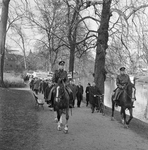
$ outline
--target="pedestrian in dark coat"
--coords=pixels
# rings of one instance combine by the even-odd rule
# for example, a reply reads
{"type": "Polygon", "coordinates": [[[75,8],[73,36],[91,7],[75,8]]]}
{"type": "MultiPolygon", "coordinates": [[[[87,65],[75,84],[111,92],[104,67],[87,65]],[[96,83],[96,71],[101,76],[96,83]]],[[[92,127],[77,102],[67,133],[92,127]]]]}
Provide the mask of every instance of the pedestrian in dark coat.
{"type": "Polygon", "coordinates": [[[83,85],[82,87],[81,83],[80,81],[78,86],[77,84],[77,90],[78,90],[76,95],[77,99],[77,107],[80,107],[81,103],[81,102],[83,99],[83,85]]]}
{"type": "Polygon", "coordinates": [[[54,101],[53,103],[53,99],[49,100],[49,94],[53,86],[51,83],[51,81],[48,81],[47,85],[48,83],[48,85],[45,90],[44,94],[44,98],[46,103],[50,105],[47,107],[53,107],[54,101]]]}
{"type": "Polygon", "coordinates": [[[34,90],[34,80],[36,79],[32,78],[30,82],[30,89],[33,90],[34,90]]]}
{"type": "Polygon", "coordinates": [[[40,86],[40,79],[39,79],[36,77],[34,81],[34,90],[37,95],[38,95],[39,90],[40,86]]]}
{"type": "Polygon", "coordinates": [[[48,85],[48,84],[47,80],[44,80],[43,83],[42,87],[43,85],[43,93],[45,93],[45,90],[48,85]]]}
{"type": "Polygon", "coordinates": [[[86,108],[88,106],[89,100],[89,89],[91,85],[90,84],[89,82],[88,84],[85,91],[86,95],[86,108]]]}
{"type": "MultiPolygon", "coordinates": [[[[89,98],[91,106],[98,108],[99,104],[98,96],[101,95],[102,95],[99,89],[96,85],[94,81],[92,84],[92,86],[90,86],[89,91],[89,98]]],[[[94,110],[93,109],[93,111],[94,111],[94,110]]],[[[93,112],[92,111],[92,113],[93,113],[93,112]]]]}
{"type": "Polygon", "coordinates": [[[78,91],[78,89],[76,85],[75,85],[73,80],[71,80],[69,86],[72,91],[73,95],[73,106],[74,108],[75,104],[76,95],[78,91]]]}

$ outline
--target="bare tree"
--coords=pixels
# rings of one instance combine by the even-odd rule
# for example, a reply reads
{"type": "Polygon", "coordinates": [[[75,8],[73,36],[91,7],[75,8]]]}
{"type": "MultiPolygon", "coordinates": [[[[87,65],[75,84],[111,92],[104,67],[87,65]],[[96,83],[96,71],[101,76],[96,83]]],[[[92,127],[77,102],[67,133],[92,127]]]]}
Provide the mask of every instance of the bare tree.
{"type": "Polygon", "coordinates": [[[47,59],[49,65],[49,69],[50,71],[53,69],[59,54],[61,49],[65,44],[66,42],[63,40],[65,35],[64,36],[63,32],[59,30],[61,30],[61,26],[64,24],[64,20],[63,16],[62,11],[65,11],[60,7],[62,6],[55,1],[51,0],[47,1],[48,0],[43,0],[41,1],[37,0],[35,1],[36,5],[36,10],[33,10],[29,9],[28,12],[28,18],[32,27],[37,28],[37,32],[39,33],[40,37],[37,39],[36,40],[39,44],[40,42],[40,52],[43,53],[41,54],[46,53],[47,59]],[[38,12],[37,15],[33,12],[36,11],[38,12]]]}
{"type": "Polygon", "coordinates": [[[27,69],[26,54],[26,46],[27,42],[26,41],[26,36],[24,32],[23,34],[23,31],[21,27],[16,24],[13,23],[11,26],[11,29],[13,29],[15,33],[15,37],[11,38],[13,37],[9,37],[13,40],[11,41],[14,41],[17,45],[22,51],[23,53],[24,62],[24,66],[25,70],[27,69]],[[20,37],[16,38],[18,34],[18,36],[20,37]]]}

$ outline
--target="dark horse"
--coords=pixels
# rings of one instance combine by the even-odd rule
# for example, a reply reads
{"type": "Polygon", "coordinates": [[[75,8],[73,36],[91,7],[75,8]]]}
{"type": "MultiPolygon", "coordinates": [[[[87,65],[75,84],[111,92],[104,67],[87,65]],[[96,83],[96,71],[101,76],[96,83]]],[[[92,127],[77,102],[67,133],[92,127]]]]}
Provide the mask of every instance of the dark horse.
{"type": "Polygon", "coordinates": [[[65,133],[68,133],[68,127],[69,111],[69,103],[70,97],[68,91],[66,89],[65,84],[62,80],[61,83],[55,88],[55,92],[53,92],[54,96],[54,111],[58,112],[57,113],[58,125],[57,129],[60,131],[61,129],[61,125],[60,118],[61,118],[63,113],[65,113],[66,122],[65,125],[64,129],[65,133]]]}
{"type": "MultiPolygon", "coordinates": [[[[122,119],[122,123],[124,123],[125,127],[129,127],[128,126],[133,117],[133,104],[134,100],[132,95],[134,91],[133,92],[133,87],[135,87],[135,78],[134,80],[134,84],[131,83],[131,82],[126,85],[125,86],[123,89],[123,90],[118,99],[119,99],[118,103],[116,104],[121,107],[121,111],[120,112],[122,119]],[[128,109],[129,111],[130,116],[129,117],[128,122],[126,119],[126,114],[125,110],[128,109]]],[[[113,101],[113,95],[112,97],[112,120],[114,120],[114,110],[116,102],[117,101],[113,101]]]]}

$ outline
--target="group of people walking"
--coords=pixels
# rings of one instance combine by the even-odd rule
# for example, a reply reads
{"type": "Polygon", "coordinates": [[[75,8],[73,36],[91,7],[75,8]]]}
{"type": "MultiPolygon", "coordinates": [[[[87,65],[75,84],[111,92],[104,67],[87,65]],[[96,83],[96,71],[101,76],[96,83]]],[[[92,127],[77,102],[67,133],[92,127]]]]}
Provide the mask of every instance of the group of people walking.
{"type": "Polygon", "coordinates": [[[64,69],[65,62],[64,61],[60,61],[59,64],[59,69],[54,72],[52,79],[44,80],[37,77],[31,79],[30,84],[30,89],[32,89],[38,96],[38,93],[40,93],[44,94],[44,98],[45,100],[49,105],[49,107],[53,107],[52,92],[59,84],[62,80],[65,83],[66,87],[67,90],[70,95],[70,107],[75,107],[75,105],[77,105],[77,107],[80,107],[83,99],[83,95],[84,91],[81,82],[78,83],[78,85],[76,85],[74,80],[70,79],[68,79],[68,77],[67,73],[64,69]],[[77,104],[74,103],[77,98],[77,104]]]}
{"type": "MultiPolygon", "coordinates": [[[[68,76],[67,71],[64,70],[65,61],[60,61],[59,64],[59,69],[55,71],[51,80],[43,80],[36,77],[31,80],[30,85],[30,87],[37,95],[40,91],[40,93],[44,94],[45,101],[49,104],[49,107],[53,107],[53,104],[52,93],[55,88],[57,88],[61,81],[66,85],[67,92],[69,93],[70,97],[70,107],[75,107],[75,101],[77,98],[77,107],[80,107],[83,99],[84,90],[83,86],[80,81],[77,86],[73,79],[68,79],[68,76]]],[[[99,89],[96,85],[95,82],[91,82],[93,83],[88,83],[88,84],[85,90],[86,98],[86,107],[90,104],[92,105],[98,101],[98,96],[102,95],[104,93],[101,93],[99,89]]],[[[121,86],[124,84],[126,84],[131,81],[130,80],[128,75],[125,75],[125,67],[121,67],[120,70],[121,74],[118,76],[117,77],[117,89],[115,90],[114,99],[116,102],[121,92],[121,86]]]]}

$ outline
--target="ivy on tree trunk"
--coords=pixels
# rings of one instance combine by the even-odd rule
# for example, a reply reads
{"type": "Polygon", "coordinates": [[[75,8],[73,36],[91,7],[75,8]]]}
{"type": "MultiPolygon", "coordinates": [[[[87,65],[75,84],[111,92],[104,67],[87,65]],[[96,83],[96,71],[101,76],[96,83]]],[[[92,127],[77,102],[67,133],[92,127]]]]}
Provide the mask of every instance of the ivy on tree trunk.
{"type": "Polygon", "coordinates": [[[97,41],[96,56],[95,60],[94,75],[94,79],[97,86],[100,90],[102,93],[103,95],[104,93],[104,82],[106,78],[105,62],[106,50],[108,47],[107,43],[108,41],[108,36],[109,36],[108,34],[109,22],[111,15],[110,9],[112,0],[103,0],[103,3],[101,17],[100,26],[98,30],[98,37],[97,41]]]}

